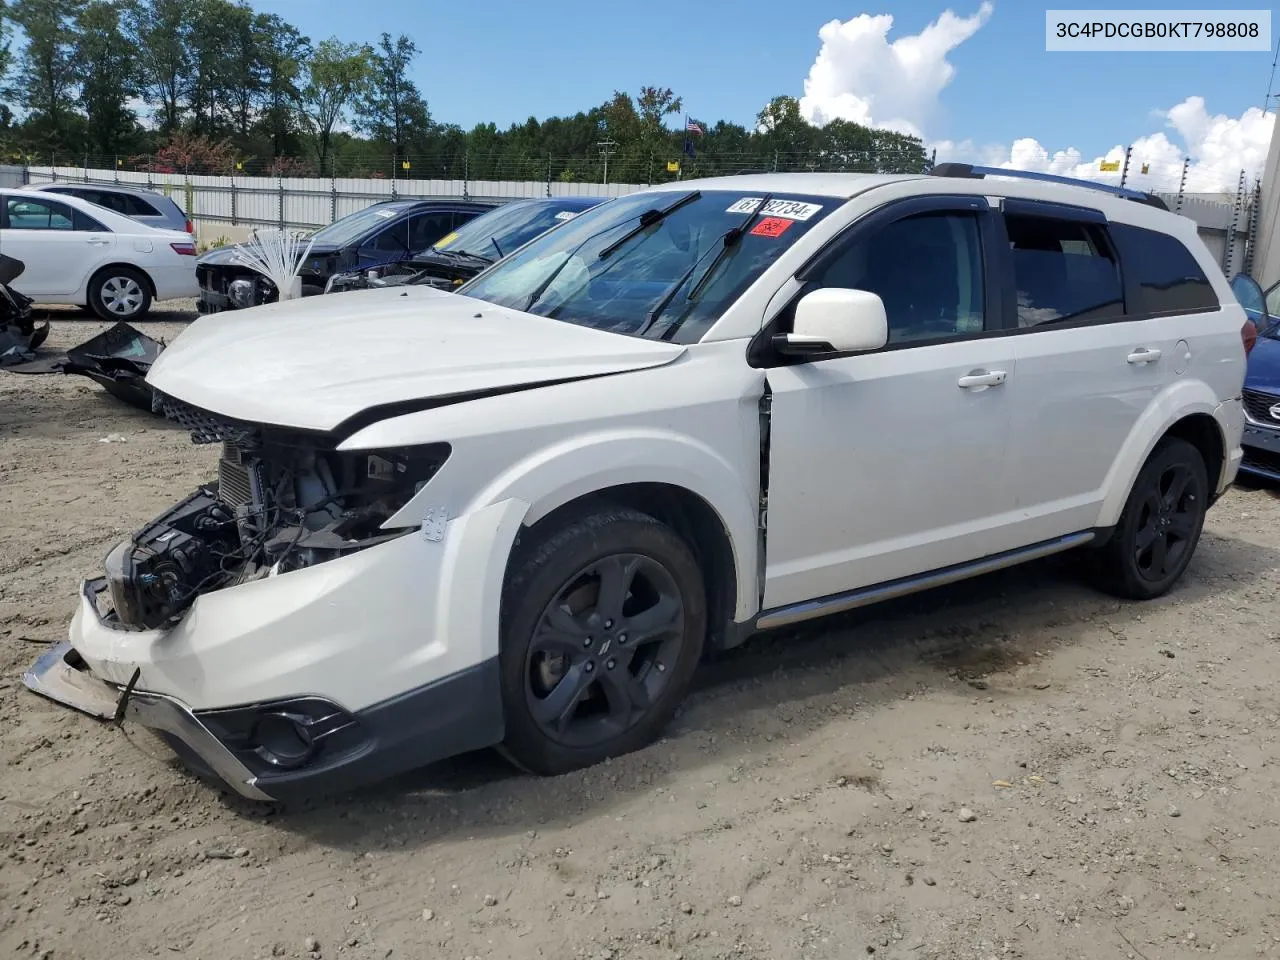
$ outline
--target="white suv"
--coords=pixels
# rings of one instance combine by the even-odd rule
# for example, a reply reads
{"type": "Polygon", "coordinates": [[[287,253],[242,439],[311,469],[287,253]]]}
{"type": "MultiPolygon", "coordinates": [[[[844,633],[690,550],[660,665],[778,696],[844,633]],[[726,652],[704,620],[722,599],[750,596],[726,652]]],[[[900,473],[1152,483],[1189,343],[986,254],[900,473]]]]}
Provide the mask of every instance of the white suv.
{"type": "Polygon", "coordinates": [[[704,652],[782,626],[1074,548],[1092,549],[1100,585],[1125,597],[1150,598],[1168,591],[1189,564],[1209,505],[1231,484],[1241,458],[1244,313],[1190,222],[1145,196],[948,167],[935,175],[777,174],[667,184],[604,203],[525,245],[451,294],[420,286],[353,292],[198,320],[163,353],[148,377],[164,413],[189,428],[196,443],[222,444],[216,478],[111,551],[103,578],[87,581],[66,643],[48,652],[25,677],[34,690],[98,716],[132,717],[163,732],[186,759],[248,797],[285,800],[375,779],[461,751],[496,745],[526,770],[553,775],[644,746],[669,722],[704,652]]]}

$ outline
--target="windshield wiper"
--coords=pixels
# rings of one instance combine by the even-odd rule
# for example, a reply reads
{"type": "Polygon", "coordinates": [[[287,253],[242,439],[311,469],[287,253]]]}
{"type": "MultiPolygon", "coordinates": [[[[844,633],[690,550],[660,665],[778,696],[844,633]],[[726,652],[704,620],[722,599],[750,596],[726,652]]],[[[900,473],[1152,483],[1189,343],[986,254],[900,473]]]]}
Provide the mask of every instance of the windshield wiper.
{"type": "Polygon", "coordinates": [[[486,256],[470,252],[459,250],[438,249],[433,247],[427,252],[433,255],[449,258],[479,261],[489,265],[495,261],[486,256]]]}
{"type": "Polygon", "coordinates": [[[602,260],[607,258],[628,241],[654,224],[658,223],[677,210],[700,197],[700,191],[694,190],[664,208],[647,210],[641,214],[637,225],[617,240],[605,247],[598,255],[598,259],[602,260]]]}
{"type": "Polygon", "coordinates": [[[765,195],[755,209],[738,225],[730,229],[722,236],[720,248],[716,256],[687,295],[687,300],[694,300],[705,286],[719,265],[732,250],[737,248],[746,232],[764,210],[772,197],[770,193],[765,195]]]}
{"type": "Polygon", "coordinates": [[[497,251],[499,255],[499,258],[505,256],[495,237],[491,235],[490,242],[497,251]]]}

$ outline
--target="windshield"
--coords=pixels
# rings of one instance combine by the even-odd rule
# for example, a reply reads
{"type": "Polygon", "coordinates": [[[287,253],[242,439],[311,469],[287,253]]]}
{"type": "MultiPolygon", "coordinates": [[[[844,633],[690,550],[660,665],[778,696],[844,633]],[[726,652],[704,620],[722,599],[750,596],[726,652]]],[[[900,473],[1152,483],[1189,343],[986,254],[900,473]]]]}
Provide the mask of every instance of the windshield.
{"type": "Polygon", "coordinates": [[[618,198],[582,214],[457,289],[459,293],[518,310],[622,334],[695,343],[738,296],[808,230],[842,202],[834,198],[775,194],[739,241],[724,249],[723,238],[732,228],[744,224],[764,197],[732,190],[648,191],[618,198]]]}
{"type": "Polygon", "coordinates": [[[474,219],[435,243],[433,250],[454,252],[494,261],[510,253],[540,234],[573,218],[584,210],[580,205],[551,201],[515,201],[474,219]]]}
{"type": "Polygon", "coordinates": [[[397,205],[379,204],[346,216],[315,232],[311,238],[315,243],[345,246],[358,239],[370,230],[403,215],[406,208],[397,205]]]}

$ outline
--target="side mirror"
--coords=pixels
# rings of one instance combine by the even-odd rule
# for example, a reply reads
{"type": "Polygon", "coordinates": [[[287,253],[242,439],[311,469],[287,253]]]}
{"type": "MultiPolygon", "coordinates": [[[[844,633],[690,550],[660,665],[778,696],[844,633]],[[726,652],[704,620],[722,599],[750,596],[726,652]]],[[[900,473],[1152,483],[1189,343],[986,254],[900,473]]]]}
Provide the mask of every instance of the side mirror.
{"type": "Polygon", "coordinates": [[[774,347],[786,356],[801,356],[817,354],[866,352],[882,348],[888,342],[888,328],[884,304],[878,295],[863,290],[840,288],[824,288],[807,293],[796,305],[792,332],[773,337],[774,347]]]}

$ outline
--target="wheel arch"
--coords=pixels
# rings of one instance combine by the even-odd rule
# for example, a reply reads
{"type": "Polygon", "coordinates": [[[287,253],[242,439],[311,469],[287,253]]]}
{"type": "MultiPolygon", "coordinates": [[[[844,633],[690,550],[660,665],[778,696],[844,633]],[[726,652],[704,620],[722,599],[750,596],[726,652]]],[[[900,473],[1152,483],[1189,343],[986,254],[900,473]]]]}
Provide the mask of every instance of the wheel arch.
{"type": "Polygon", "coordinates": [[[1183,381],[1167,389],[1148,408],[1131,432],[1106,481],[1105,494],[1097,525],[1101,529],[1108,529],[1117,523],[1139,473],[1159,443],[1167,437],[1177,437],[1192,443],[1205,457],[1211,494],[1218,488],[1228,451],[1223,427],[1214,414],[1221,402],[1208,385],[1200,381],[1183,381]]]}
{"type": "MultiPolygon", "coordinates": [[[[741,568],[735,554],[733,538],[722,516],[707,499],[684,486],[662,481],[634,481],[600,488],[552,506],[545,502],[530,509],[521,532],[556,526],[574,517],[609,507],[627,507],[652,517],[674,530],[687,544],[704,572],[707,595],[709,643],[712,647],[723,648],[739,642],[740,634],[735,628],[741,568]]],[[[513,545],[507,564],[516,556],[518,547],[513,545]]]]}

